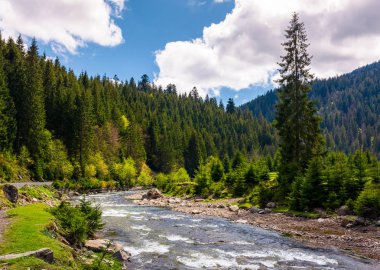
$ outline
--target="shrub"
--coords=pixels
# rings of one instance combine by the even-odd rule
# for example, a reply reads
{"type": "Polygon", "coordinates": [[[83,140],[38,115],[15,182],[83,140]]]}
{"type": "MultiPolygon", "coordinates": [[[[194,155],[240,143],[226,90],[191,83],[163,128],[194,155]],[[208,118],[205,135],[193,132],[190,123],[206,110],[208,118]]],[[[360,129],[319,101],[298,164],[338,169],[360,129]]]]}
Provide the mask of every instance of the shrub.
{"type": "Polygon", "coordinates": [[[367,218],[376,219],[380,217],[380,185],[368,183],[360,194],[355,203],[355,207],[354,210],[357,215],[362,216],[367,218]]]}
{"type": "Polygon", "coordinates": [[[61,232],[66,239],[73,245],[82,245],[89,237],[93,237],[96,231],[102,228],[104,224],[101,221],[101,216],[102,212],[98,206],[93,207],[89,201],[86,201],[84,197],[78,206],[74,207],[68,202],[61,202],[61,204],[51,210],[52,214],[54,215],[58,222],[59,227],[61,228],[61,232]]]}

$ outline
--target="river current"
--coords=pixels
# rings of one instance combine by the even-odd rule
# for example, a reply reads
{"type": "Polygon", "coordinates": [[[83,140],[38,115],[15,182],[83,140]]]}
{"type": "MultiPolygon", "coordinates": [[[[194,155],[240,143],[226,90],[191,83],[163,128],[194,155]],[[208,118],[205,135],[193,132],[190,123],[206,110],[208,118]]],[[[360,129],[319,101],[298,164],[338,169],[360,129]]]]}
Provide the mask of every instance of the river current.
{"type": "Polygon", "coordinates": [[[255,269],[259,270],[270,269],[350,269],[355,270],[380,269],[380,265],[376,265],[367,261],[351,257],[341,252],[329,249],[318,249],[307,247],[300,243],[289,238],[282,236],[278,233],[244,224],[237,224],[222,218],[195,216],[177,212],[162,208],[136,205],[131,201],[124,198],[133,192],[119,192],[117,193],[106,193],[88,196],[95,204],[99,204],[103,212],[103,219],[106,224],[104,230],[105,238],[121,243],[127,251],[132,254],[131,262],[127,264],[128,269],[243,269],[255,269]]]}

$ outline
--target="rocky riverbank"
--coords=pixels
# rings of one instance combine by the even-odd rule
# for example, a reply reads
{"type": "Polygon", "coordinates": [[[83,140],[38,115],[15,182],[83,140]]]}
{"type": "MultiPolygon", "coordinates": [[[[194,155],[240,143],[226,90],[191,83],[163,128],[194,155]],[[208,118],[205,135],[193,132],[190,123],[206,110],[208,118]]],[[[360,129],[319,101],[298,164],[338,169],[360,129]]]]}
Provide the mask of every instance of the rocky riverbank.
{"type": "Polygon", "coordinates": [[[192,198],[184,199],[164,196],[157,190],[153,189],[145,193],[134,194],[125,198],[131,200],[140,205],[144,205],[164,207],[168,207],[175,211],[199,215],[214,216],[226,218],[238,223],[246,223],[266,229],[274,230],[303,242],[309,245],[324,248],[338,248],[354,255],[380,260],[380,228],[374,224],[367,224],[365,220],[357,219],[352,216],[329,216],[322,218],[314,219],[292,216],[280,213],[274,213],[270,208],[262,209],[253,208],[249,209],[240,209],[236,204],[237,200],[233,199],[213,201],[207,201],[192,198]]]}

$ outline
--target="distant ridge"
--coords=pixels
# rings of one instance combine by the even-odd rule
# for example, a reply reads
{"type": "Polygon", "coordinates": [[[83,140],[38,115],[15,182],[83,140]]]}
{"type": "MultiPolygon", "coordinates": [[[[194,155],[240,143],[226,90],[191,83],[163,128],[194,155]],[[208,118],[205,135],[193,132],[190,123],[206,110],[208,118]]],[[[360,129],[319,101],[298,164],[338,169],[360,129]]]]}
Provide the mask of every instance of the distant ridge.
{"type": "MultiPolygon", "coordinates": [[[[369,150],[380,157],[380,61],[379,61],[354,70],[355,71],[339,76],[326,79],[318,79],[313,83],[310,95],[317,103],[322,120],[322,125],[326,137],[327,145],[329,149],[351,152],[361,147],[365,150],[369,150]]],[[[263,115],[268,121],[273,121],[275,114],[275,105],[277,101],[276,90],[272,90],[267,93],[241,106],[243,108],[248,108],[256,116],[263,115]]]]}

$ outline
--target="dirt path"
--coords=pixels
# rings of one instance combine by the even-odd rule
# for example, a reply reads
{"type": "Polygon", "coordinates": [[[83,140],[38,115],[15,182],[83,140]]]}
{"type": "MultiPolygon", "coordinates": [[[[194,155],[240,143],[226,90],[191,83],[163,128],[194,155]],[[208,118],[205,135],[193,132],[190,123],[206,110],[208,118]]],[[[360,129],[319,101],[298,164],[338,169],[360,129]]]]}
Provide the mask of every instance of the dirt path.
{"type": "Polygon", "coordinates": [[[166,206],[171,208],[172,210],[186,213],[222,217],[241,223],[246,223],[266,229],[274,230],[288,236],[303,242],[308,245],[317,247],[328,248],[338,248],[354,255],[380,260],[380,228],[373,225],[347,228],[341,226],[344,217],[334,217],[315,219],[309,219],[305,218],[288,216],[284,214],[276,213],[259,214],[240,209],[236,211],[231,211],[228,207],[228,202],[212,204],[190,200],[182,200],[171,198],[162,198],[162,199],[138,201],[139,204],[157,206],[166,206]]]}
{"type": "Polygon", "coordinates": [[[0,210],[0,244],[3,240],[3,234],[8,225],[9,225],[10,221],[8,217],[7,216],[7,215],[4,210],[0,210]]]}

